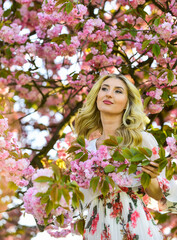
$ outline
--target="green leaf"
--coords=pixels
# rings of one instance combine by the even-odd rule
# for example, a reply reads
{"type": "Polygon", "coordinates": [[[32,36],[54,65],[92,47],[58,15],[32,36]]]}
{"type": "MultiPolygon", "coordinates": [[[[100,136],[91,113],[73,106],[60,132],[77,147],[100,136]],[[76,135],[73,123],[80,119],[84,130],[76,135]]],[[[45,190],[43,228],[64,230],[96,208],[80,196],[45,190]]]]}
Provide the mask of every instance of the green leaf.
{"type": "Polygon", "coordinates": [[[136,154],[135,157],[134,155],[132,159],[129,160],[132,162],[140,162],[145,159],[145,156],[143,154],[139,153],[140,154],[136,154]]]}
{"type": "Polygon", "coordinates": [[[75,26],[75,30],[78,31],[79,31],[83,28],[84,24],[85,23],[80,22],[75,26]]]}
{"type": "Polygon", "coordinates": [[[65,8],[68,15],[72,10],[73,8],[73,4],[70,2],[69,1],[66,5],[66,8],[65,8]]]}
{"type": "Polygon", "coordinates": [[[19,188],[18,187],[14,182],[10,181],[8,183],[8,188],[15,191],[19,188]]]}
{"type": "Polygon", "coordinates": [[[125,160],[124,156],[123,156],[118,152],[120,151],[115,151],[113,155],[112,156],[113,160],[115,161],[124,162],[125,160]]]}
{"type": "Polygon", "coordinates": [[[160,46],[157,44],[153,44],[152,49],[153,54],[157,57],[160,55],[160,46]]]}
{"type": "Polygon", "coordinates": [[[123,141],[123,137],[118,136],[117,139],[118,145],[123,141]]]}
{"type": "Polygon", "coordinates": [[[148,157],[151,157],[152,156],[152,152],[149,148],[145,148],[144,146],[144,148],[140,147],[138,148],[140,152],[141,152],[148,157]]]}
{"type": "Polygon", "coordinates": [[[144,189],[145,189],[149,186],[151,178],[150,175],[144,172],[143,173],[141,177],[141,183],[144,189]]]}
{"type": "Polygon", "coordinates": [[[127,168],[127,164],[122,164],[122,165],[118,167],[117,171],[118,172],[116,173],[121,172],[127,168]]]}
{"type": "Polygon", "coordinates": [[[166,47],[167,45],[165,41],[161,39],[159,39],[159,42],[161,46],[166,47]]]}
{"type": "Polygon", "coordinates": [[[111,165],[107,165],[104,169],[105,174],[106,173],[110,173],[114,171],[115,170],[115,166],[111,165]]]}
{"type": "Polygon", "coordinates": [[[166,178],[169,180],[171,180],[173,176],[173,175],[175,172],[176,167],[175,169],[173,168],[166,168],[165,171],[166,169],[165,174],[166,178]]]}
{"type": "Polygon", "coordinates": [[[140,178],[143,174],[143,172],[140,173],[134,176],[134,178],[140,178]]]}
{"type": "Polygon", "coordinates": [[[57,0],[56,6],[57,6],[64,3],[68,2],[70,0],[57,0]]]}
{"type": "Polygon", "coordinates": [[[147,14],[148,13],[144,11],[143,8],[139,7],[141,8],[138,8],[138,15],[139,15],[145,20],[147,14]]]}
{"type": "Polygon", "coordinates": [[[37,197],[41,197],[45,194],[40,192],[39,192],[34,196],[37,197]]]}
{"type": "Polygon", "coordinates": [[[60,166],[55,165],[57,164],[52,163],[50,166],[51,166],[57,180],[59,180],[61,175],[61,171],[59,167],[60,166]]]}
{"type": "Polygon", "coordinates": [[[60,189],[58,189],[57,196],[57,202],[60,202],[62,194],[62,190],[60,189]]]}
{"type": "Polygon", "coordinates": [[[69,193],[68,189],[63,188],[62,191],[62,193],[64,197],[67,204],[69,205],[70,196],[69,193]]]}
{"type": "Polygon", "coordinates": [[[77,193],[73,193],[72,198],[72,205],[74,209],[79,207],[79,200],[76,194],[77,193]]]}
{"type": "Polygon", "coordinates": [[[33,181],[38,182],[42,182],[40,183],[45,182],[50,182],[50,183],[54,182],[54,179],[50,177],[45,176],[41,176],[37,178],[33,181]]]}
{"type": "Polygon", "coordinates": [[[5,51],[6,57],[8,60],[12,58],[12,53],[10,49],[11,48],[7,48],[5,51]]]}
{"type": "Polygon", "coordinates": [[[76,189],[75,191],[80,200],[84,201],[84,195],[81,191],[76,189]]]}
{"type": "Polygon", "coordinates": [[[107,44],[106,44],[102,42],[101,45],[103,52],[106,53],[107,48],[107,44]]]}
{"type": "Polygon", "coordinates": [[[142,166],[146,166],[150,164],[150,161],[148,160],[146,160],[141,163],[142,166]]]}
{"type": "Polygon", "coordinates": [[[43,196],[42,196],[40,200],[41,204],[47,203],[49,200],[49,195],[45,195],[43,196]]]}
{"type": "Polygon", "coordinates": [[[64,222],[64,215],[62,214],[56,217],[57,221],[60,225],[61,226],[63,226],[64,222]]]}
{"type": "Polygon", "coordinates": [[[126,33],[130,31],[128,30],[130,29],[126,28],[122,30],[120,34],[122,36],[126,34],[128,34],[126,33]]]}
{"type": "Polygon", "coordinates": [[[85,141],[84,136],[79,136],[77,139],[77,143],[83,147],[85,147],[85,141]]]}
{"type": "Polygon", "coordinates": [[[23,154],[23,158],[29,158],[29,154],[25,153],[23,154]]]}
{"type": "Polygon", "coordinates": [[[107,181],[104,181],[103,184],[102,188],[101,189],[101,193],[104,195],[102,196],[106,196],[106,195],[109,191],[109,185],[107,181]]]}
{"type": "Polygon", "coordinates": [[[118,146],[117,138],[114,136],[110,136],[110,138],[103,141],[103,144],[107,146],[113,146],[111,147],[118,146]]]}
{"type": "Polygon", "coordinates": [[[110,185],[111,183],[111,185],[113,189],[115,187],[115,183],[111,177],[110,176],[106,176],[105,179],[110,185]]]}
{"type": "Polygon", "coordinates": [[[5,17],[7,17],[11,14],[9,13],[12,13],[12,9],[10,8],[8,9],[5,11],[4,10],[3,17],[7,18],[5,17]]]}
{"type": "Polygon", "coordinates": [[[16,158],[18,158],[18,154],[15,152],[10,151],[10,154],[16,158]]]}
{"type": "Polygon", "coordinates": [[[76,151],[80,149],[80,146],[71,146],[67,151],[67,153],[71,153],[76,151]]]}
{"type": "Polygon", "coordinates": [[[97,177],[93,177],[90,182],[90,186],[93,190],[93,192],[95,192],[98,186],[98,185],[100,178],[98,175],[97,177]]]}
{"type": "Polygon", "coordinates": [[[169,51],[172,51],[175,55],[177,51],[177,47],[173,46],[175,45],[169,44],[168,45],[169,51]]]}
{"type": "Polygon", "coordinates": [[[133,29],[129,29],[131,30],[129,31],[132,36],[135,37],[136,37],[137,33],[137,31],[134,27],[133,29]]]}
{"type": "Polygon", "coordinates": [[[166,213],[163,214],[156,211],[155,210],[153,214],[156,216],[154,217],[157,221],[158,219],[158,224],[161,224],[166,222],[170,217],[171,216],[166,213]]]}
{"type": "Polygon", "coordinates": [[[82,157],[84,153],[82,152],[80,152],[76,154],[74,159],[78,159],[82,157]]]}
{"type": "Polygon", "coordinates": [[[84,162],[85,161],[88,159],[88,154],[87,153],[83,155],[80,159],[80,161],[84,162]]]}
{"type": "Polygon", "coordinates": [[[68,34],[66,39],[65,40],[66,44],[69,46],[71,43],[71,36],[72,35],[68,34]]]}
{"type": "Polygon", "coordinates": [[[149,96],[145,98],[144,103],[144,108],[146,108],[151,100],[151,97],[149,96]]]}
{"type": "Polygon", "coordinates": [[[51,199],[53,202],[54,203],[56,203],[58,200],[58,188],[55,184],[52,188],[50,193],[51,199]]]}
{"type": "Polygon", "coordinates": [[[52,39],[51,42],[55,42],[59,45],[64,41],[67,39],[69,39],[69,35],[68,37],[69,34],[60,34],[59,36],[52,39]]]}
{"type": "Polygon", "coordinates": [[[137,165],[135,164],[131,164],[129,168],[129,174],[134,173],[135,173],[137,169],[137,165]]]}
{"type": "Polygon", "coordinates": [[[49,200],[47,203],[45,210],[47,215],[49,215],[51,212],[53,208],[53,204],[52,201],[49,200]]]}
{"type": "Polygon", "coordinates": [[[122,154],[126,159],[130,159],[134,156],[133,155],[129,149],[123,149],[122,154]]]}
{"type": "Polygon", "coordinates": [[[160,172],[165,168],[168,163],[168,160],[164,159],[166,160],[161,161],[159,164],[158,172],[159,171],[160,172]]]}
{"type": "Polygon", "coordinates": [[[174,74],[172,70],[168,70],[167,76],[168,80],[168,82],[170,82],[171,83],[174,79],[174,74]]]}
{"type": "Polygon", "coordinates": [[[154,25],[158,27],[160,23],[160,18],[156,18],[154,21],[154,25]]]}
{"type": "Polygon", "coordinates": [[[84,234],[85,220],[84,219],[80,219],[77,223],[77,228],[78,232],[82,235],[84,234]]]}
{"type": "Polygon", "coordinates": [[[165,149],[161,146],[159,150],[159,155],[161,159],[165,159],[165,149]]]}
{"type": "Polygon", "coordinates": [[[92,59],[93,58],[93,54],[91,53],[89,53],[86,57],[86,59],[84,60],[88,61],[92,59]]]}

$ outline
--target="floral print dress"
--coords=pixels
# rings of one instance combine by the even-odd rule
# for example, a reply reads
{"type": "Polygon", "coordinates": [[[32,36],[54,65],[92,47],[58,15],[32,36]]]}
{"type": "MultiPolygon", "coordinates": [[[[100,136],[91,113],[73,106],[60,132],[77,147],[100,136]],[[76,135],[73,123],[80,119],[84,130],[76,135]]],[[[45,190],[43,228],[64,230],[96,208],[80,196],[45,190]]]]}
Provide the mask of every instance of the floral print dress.
{"type": "MultiPolygon", "coordinates": [[[[87,209],[87,214],[86,218],[84,235],[83,240],[162,240],[163,237],[159,229],[145,204],[139,196],[144,192],[139,180],[137,183],[137,177],[133,183],[129,186],[124,186],[118,187],[114,192],[110,192],[105,198],[97,192],[93,193],[91,189],[82,189],[85,196],[85,203],[82,207],[82,209],[87,209]]],[[[154,146],[158,146],[156,141],[152,135],[148,133],[143,132],[143,141],[142,146],[147,147],[153,149],[154,146]]],[[[169,181],[162,177],[159,177],[159,182],[162,189],[170,196],[169,181]]],[[[96,139],[89,142],[88,150],[96,150],[96,139]]],[[[172,197],[177,201],[177,185],[175,185],[176,189],[175,193],[176,195],[172,197]]],[[[152,158],[153,161],[157,156],[154,155],[152,158]]],[[[128,175],[128,177],[132,177],[132,175],[128,175]]]]}

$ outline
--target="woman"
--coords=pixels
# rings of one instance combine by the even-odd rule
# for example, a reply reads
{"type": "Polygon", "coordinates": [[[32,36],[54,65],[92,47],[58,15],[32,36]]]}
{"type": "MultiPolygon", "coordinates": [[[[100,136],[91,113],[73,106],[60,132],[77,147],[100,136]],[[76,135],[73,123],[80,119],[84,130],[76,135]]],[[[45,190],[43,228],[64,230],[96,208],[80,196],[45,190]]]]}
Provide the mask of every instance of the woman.
{"type": "MultiPolygon", "coordinates": [[[[144,113],[140,95],[136,87],[124,76],[120,74],[118,75],[113,74],[100,77],[89,93],[85,104],[76,117],[75,127],[78,135],[84,135],[87,139],[93,131],[99,130],[101,135],[100,137],[89,142],[88,150],[97,151],[103,141],[111,135],[122,136],[123,140],[121,144],[122,147],[135,147],[140,146],[147,147],[151,149],[158,146],[156,141],[152,135],[143,131],[148,120],[144,113]]],[[[130,185],[124,186],[115,191],[110,193],[104,198],[98,191],[94,193],[90,190],[82,189],[85,196],[85,200],[84,209],[89,208],[85,226],[84,240],[101,240],[105,239],[113,240],[130,239],[149,240],[147,239],[159,240],[163,238],[160,232],[144,203],[138,196],[137,192],[142,188],[140,183],[134,177],[136,173],[129,176],[135,179],[130,185]]],[[[153,155],[149,166],[142,167],[142,171],[148,173],[151,177],[151,182],[149,186],[145,191],[152,198],[159,200],[164,197],[157,178],[159,174],[158,169],[158,164],[152,161],[158,156],[153,155]]]]}

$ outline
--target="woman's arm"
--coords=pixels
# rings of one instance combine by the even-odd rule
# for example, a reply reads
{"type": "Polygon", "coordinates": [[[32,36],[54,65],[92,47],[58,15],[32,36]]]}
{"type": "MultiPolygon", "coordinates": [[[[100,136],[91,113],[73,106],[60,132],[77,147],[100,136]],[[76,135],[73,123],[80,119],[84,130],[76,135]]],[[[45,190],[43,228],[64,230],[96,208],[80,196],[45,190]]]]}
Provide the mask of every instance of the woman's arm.
{"type": "Polygon", "coordinates": [[[145,191],[148,195],[156,200],[160,200],[163,196],[163,194],[158,181],[157,179],[157,175],[158,177],[160,173],[159,174],[158,168],[159,164],[154,162],[150,162],[150,165],[149,165],[142,167],[142,170],[147,173],[151,176],[151,181],[149,185],[145,190],[145,191]]]}

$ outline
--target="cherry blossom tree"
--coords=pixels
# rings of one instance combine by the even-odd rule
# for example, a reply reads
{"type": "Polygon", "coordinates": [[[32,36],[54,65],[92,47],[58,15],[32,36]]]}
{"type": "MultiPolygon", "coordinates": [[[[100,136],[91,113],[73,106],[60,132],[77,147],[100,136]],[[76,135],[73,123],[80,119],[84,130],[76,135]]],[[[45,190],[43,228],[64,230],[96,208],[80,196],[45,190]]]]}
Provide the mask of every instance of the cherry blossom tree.
{"type": "MultiPolygon", "coordinates": [[[[46,177],[53,178],[52,172],[48,168],[51,162],[62,166],[66,157],[66,150],[73,138],[71,133],[66,133],[73,130],[73,121],[78,110],[82,105],[90,89],[98,76],[107,73],[121,73],[127,76],[140,90],[145,111],[151,121],[146,128],[155,136],[160,146],[166,147],[171,159],[177,159],[176,141],[177,131],[177,104],[176,100],[177,88],[177,5],[176,0],[116,0],[82,0],[78,1],[56,0],[1,0],[0,5],[0,46],[1,50],[0,57],[0,98],[1,104],[0,109],[2,118],[0,122],[1,146],[2,151],[0,155],[2,190],[4,195],[14,195],[14,188],[7,193],[5,185],[13,181],[21,190],[21,194],[15,195],[22,200],[24,186],[30,187],[29,176],[33,175],[32,180],[35,187],[35,178],[40,177],[41,169],[46,177]],[[18,139],[20,150],[12,135],[12,131],[18,139]],[[18,173],[14,174],[18,168],[18,173]]],[[[5,211],[8,203],[0,211],[5,211]]],[[[171,169],[174,174],[175,165],[171,169]]],[[[34,194],[34,190],[27,199],[34,194]]],[[[45,219],[45,212],[41,213],[45,219]]],[[[77,191],[73,186],[73,191],[77,191]]]]}

